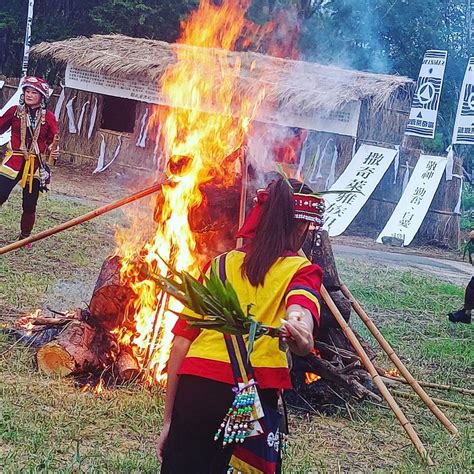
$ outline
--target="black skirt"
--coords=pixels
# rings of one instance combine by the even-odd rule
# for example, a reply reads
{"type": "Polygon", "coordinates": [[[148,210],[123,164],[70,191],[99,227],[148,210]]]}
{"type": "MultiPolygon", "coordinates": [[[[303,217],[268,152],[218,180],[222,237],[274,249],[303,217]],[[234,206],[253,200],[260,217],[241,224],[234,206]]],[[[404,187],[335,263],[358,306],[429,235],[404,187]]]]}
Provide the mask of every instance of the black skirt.
{"type": "MultiPolygon", "coordinates": [[[[217,474],[226,473],[232,453],[233,444],[223,448],[220,441],[214,441],[214,436],[234,399],[234,395],[231,385],[196,376],[186,375],[180,375],[173,410],[169,434],[164,449],[161,474],[217,474]]],[[[272,389],[259,390],[259,394],[263,403],[276,408],[277,404],[277,391],[272,389]]]]}

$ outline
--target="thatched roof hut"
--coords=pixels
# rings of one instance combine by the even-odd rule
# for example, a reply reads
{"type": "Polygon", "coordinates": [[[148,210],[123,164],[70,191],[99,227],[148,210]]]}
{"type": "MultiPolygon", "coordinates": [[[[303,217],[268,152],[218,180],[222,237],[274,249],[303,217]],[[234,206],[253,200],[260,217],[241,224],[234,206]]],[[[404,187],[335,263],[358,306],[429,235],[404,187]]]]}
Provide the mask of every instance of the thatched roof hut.
{"type": "MultiPolygon", "coordinates": [[[[407,77],[377,74],[273,57],[251,52],[238,53],[207,49],[153,40],[132,38],[119,35],[97,35],[90,38],[81,37],[53,43],[42,43],[33,47],[30,52],[39,73],[49,72],[49,80],[61,78],[68,66],[92,72],[103,82],[108,78],[125,80],[130,88],[147,85],[152,92],[138,97],[117,88],[102,89],[98,85],[69,88],[66,80],[65,101],[79,115],[90,106],[82,129],[72,134],[66,107],[62,107],[60,114],[61,129],[71,131],[63,134],[63,153],[75,160],[96,161],[102,145],[107,147],[109,159],[121,147],[113,168],[149,169],[156,165],[156,130],[150,130],[144,140],[143,124],[149,114],[151,104],[186,107],[186,104],[171,104],[165,102],[159,92],[160,79],[169,65],[175,63],[179,53],[180,61],[189,61],[191,67],[199,68],[206,57],[206,72],[211,81],[220,74],[222,61],[238,67],[233,69],[238,89],[250,97],[265,87],[266,95],[257,120],[280,128],[310,130],[305,146],[306,157],[320,153],[320,163],[312,185],[318,189],[326,188],[331,173],[336,178],[342,173],[361,143],[373,144],[391,148],[401,145],[400,162],[413,169],[420,154],[420,141],[404,136],[414,82],[407,77]],[[93,123],[87,122],[93,102],[98,106],[93,123]],[[215,68],[209,67],[208,58],[215,56],[215,68]],[[117,125],[116,117],[128,116],[117,125]]],[[[404,169],[391,167],[374,193],[347,232],[376,236],[388,219],[401,195],[404,169]]],[[[436,240],[456,245],[459,236],[458,218],[452,214],[460,184],[455,180],[448,182],[443,181],[428,214],[430,226],[423,224],[418,234],[417,241],[436,240]]]]}
{"type": "MultiPolygon", "coordinates": [[[[334,109],[353,101],[370,100],[372,107],[376,109],[386,106],[401,89],[408,91],[413,82],[408,77],[376,74],[339,68],[312,63],[279,58],[251,52],[225,52],[229,62],[241,61],[239,84],[242,89],[256,91],[265,86],[268,101],[279,104],[290,104],[298,110],[319,109],[334,109]]],[[[189,53],[188,58],[199,66],[202,48],[180,44],[170,44],[162,41],[132,38],[121,35],[95,35],[90,38],[81,37],[53,43],[42,43],[33,47],[30,55],[45,60],[49,59],[64,66],[69,63],[107,75],[140,79],[154,82],[158,82],[167,67],[176,62],[177,50],[184,50],[189,53]]],[[[217,64],[222,54],[222,50],[214,50],[217,64]]],[[[212,51],[206,48],[205,53],[206,59],[212,51]]]]}

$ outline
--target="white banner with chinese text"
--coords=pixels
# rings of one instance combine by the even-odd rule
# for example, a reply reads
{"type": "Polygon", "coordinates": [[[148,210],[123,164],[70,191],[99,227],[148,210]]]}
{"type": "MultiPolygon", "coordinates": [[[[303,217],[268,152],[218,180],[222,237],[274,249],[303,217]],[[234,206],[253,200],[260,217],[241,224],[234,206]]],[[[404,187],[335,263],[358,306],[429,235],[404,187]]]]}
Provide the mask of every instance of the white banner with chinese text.
{"type": "Polygon", "coordinates": [[[360,211],[373,192],[399,151],[395,149],[390,149],[377,146],[362,144],[343,173],[329,189],[339,191],[347,191],[343,193],[337,193],[325,195],[326,208],[324,229],[328,231],[330,236],[336,236],[342,234],[360,211]]]}
{"type": "Polygon", "coordinates": [[[256,119],[266,123],[273,123],[284,126],[293,127],[354,137],[356,137],[358,129],[361,105],[361,101],[353,101],[335,110],[327,111],[321,110],[310,112],[304,112],[297,110],[289,104],[282,104],[277,111],[273,110],[266,111],[263,107],[259,112],[256,119]]]}
{"type": "Polygon", "coordinates": [[[429,50],[425,54],[420,71],[415,92],[413,99],[407,127],[406,134],[423,138],[434,139],[441,93],[447,59],[447,51],[429,50]]]}
{"type": "Polygon", "coordinates": [[[69,88],[135,100],[143,102],[159,104],[164,102],[159,94],[157,85],[149,81],[145,82],[138,79],[130,80],[103,74],[99,72],[76,67],[70,64],[66,66],[65,81],[65,86],[69,88]]]}
{"type": "Polygon", "coordinates": [[[382,237],[393,237],[402,240],[405,246],[409,245],[415,236],[423,221],[435,194],[446,166],[447,161],[446,157],[437,156],[421,155],[416,165],[409,182],[388,222],[378,237],[377,242],[382,243],[382,237]]]}
{"type": "MultiPolygon", "coordinates": [[[[295,127],[356,137],[358,128],[361,105],[360,101],[353,101],[334,111],[316,111],[304,112],[294,109],[290,104],[284,104],[276,111],[272,108],[266,111],[264,106],[260,109],[256,120],[267,123],[272,123],[288,127],[295,127]]],[[[66,68],[65,81],[65,86],[69,88],[118,97],[154,104],[171,105],[159,92],[159,86],[151,81],[130,80],[103,74],[99,72],[81,68],[68,64],[66,68]]],[[[211,112],[220,112],[210,104],[204,111],[211,112]]]]}
{"type": "Polygon", "coordinates": [[[454,144],[474,144],[474,57],[470,57],[465,74],[459,100],[452,142],[454,144]]]}

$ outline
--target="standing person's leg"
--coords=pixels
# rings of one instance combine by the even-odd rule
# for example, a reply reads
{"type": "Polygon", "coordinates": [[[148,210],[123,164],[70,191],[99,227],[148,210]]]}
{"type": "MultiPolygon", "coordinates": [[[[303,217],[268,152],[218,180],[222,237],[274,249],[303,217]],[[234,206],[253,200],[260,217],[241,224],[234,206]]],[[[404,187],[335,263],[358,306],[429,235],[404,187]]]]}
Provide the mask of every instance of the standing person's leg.
{"type": "Polygon", "coordinates": [[[39,195],[39,190],[40,184],[38,179],[34,179],[31,194],[29,191],[28,184],[23,190],[23,204],[22,202],[23,212],[21,217],[20,230],[20,238],[24,238],[29,237],[34,226],[36,214],[36,208],[39,195]]]}
{"type": "Polygon", "coordinates": [[[455,312],[449,313],[448,316],[450,321],[455,323],[460,322],[468,324],[471,323],[472,317],[472,310],[474,310],[474,277],[472,277],[465,290],[464,304],[463,308],[455,312]]]}
{"type": "Polygon", "coordinates": [[[474,277],[472,277],[466,288],[465,293],[464,307],[465,311],[471,313],[472,310],[474,310],[474,277]]]}
{"type": "Polygon", "coordinates": [[[17,183],[19,179],[12,179],[5,177],[7,176],[0,175],[0,206],[5,203],[10,195],[11,192],[17,183]]]}
{"type": "Polygon", "coordinates": [[[226,384],[195,376],[181,375],[178,384],[169,434],[164,448],[161,474],[218,474],[225,473],[231,456],[233,447],[222,448],[222,443],[214,441],[214,436],[228,410],[233,402],[234,396],[231,385],[226,384]]]}

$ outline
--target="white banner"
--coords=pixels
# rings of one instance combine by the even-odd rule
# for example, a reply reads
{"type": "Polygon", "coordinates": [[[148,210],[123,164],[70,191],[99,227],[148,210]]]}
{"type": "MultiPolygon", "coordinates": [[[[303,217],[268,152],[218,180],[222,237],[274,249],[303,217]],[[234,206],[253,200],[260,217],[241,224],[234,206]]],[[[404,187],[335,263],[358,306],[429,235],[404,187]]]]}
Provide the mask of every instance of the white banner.
{"type": "MultiPolygon", "coordinates": [[[[301,110],[295,110],[289,104],[282,105],[278,111],[261,109],[256,120],[268,123],[274,123],[279,125],[326,132],[356,137],[358,128],[361,103],[357,100],[335,111],[325,112],[321,111],[302,114],[301,110]]],[[[155,104],[170,105],[160,94],[158,85],[150,81],[146,82],[135,79],[131,80],[105,75],[98,72],[76,67],[68,63],[66,68],[65,81],[65,86],[69,88],[118,97],[132,99],[138,101],[155,104]]]]}
{"type": "Polygon", "coordinates": [[[447,59],[447,51],[429,50],[425,54],[420,71],[409,117],[406,134],[423,138],[434,138],[441,93],[447,59]]]}
{"type": "Polygon", "coordinates": [[[447,161],[446,157],[421,155],[416,165],[409,182],[388,222],[378,237],[377,242],[382,243],[382,237],[393,237],[402,240],[405,246],[409,245],[415,236],[423,221],[433,199],[446,166],[447,161]]]}
{"type": "Polygon", "coordinates": [[[263,108],[260,110],[256,119],[266,123],[273,123],[284,126],[293,127],[355,137],[357,136],[361,104],[360,101],[354,101],[336,110],[328,111],[318,111],[304,114],[287,104],[281,105],[277,111],[267,111],[263,108]]]}
{"type": "Polygon", "coordinates": [[[337,194],[337,193],[325,195],[326,208],[324,229],[328,230],[329,236],[336,236],[342,234],[360,211],[375,189],[396,156],[398,150],[363,144],[352,159],[345,170],[332,186],[330,190],[345,191],[353,191],[337,194]]]}
{"type": "Polygon", "coordinates": [[[145,82],[138,79],[130,80],[122,78],[118,78],[108,75],[101,74],[100,72],[79,68],[68,64],[66,68],[65,79],[65,86],[69,88],[86,91],[118,97],[126,98],[148,103],[161,104],[165,102],[159,95],[157,85],[150,81],[145,82]]]}
{"type": "Polygon", "coordinates": [[[29,59],[29,54],[31,39],[31,28],[33,17],[34,4],[34,0],[28,0],[28,7],[27,20],[24,41],[24,51],[22,63],[22,76],[26,76],[27,74],[29,59]]]}
{"type": "Polygon", "coordinates": [[[454,144],[474,144],[474,57],[470,57],[464,78],[459,100],[452,142],[454,144]]]}

